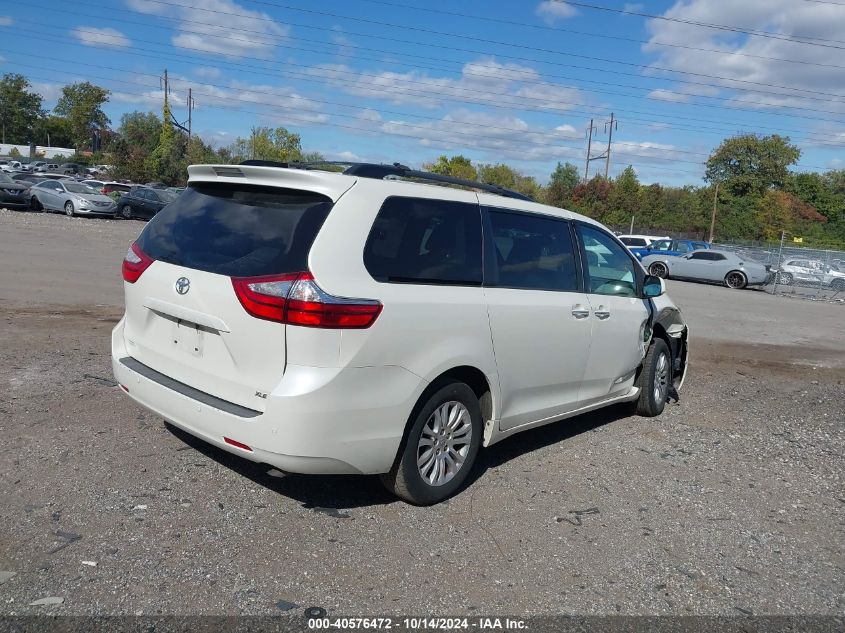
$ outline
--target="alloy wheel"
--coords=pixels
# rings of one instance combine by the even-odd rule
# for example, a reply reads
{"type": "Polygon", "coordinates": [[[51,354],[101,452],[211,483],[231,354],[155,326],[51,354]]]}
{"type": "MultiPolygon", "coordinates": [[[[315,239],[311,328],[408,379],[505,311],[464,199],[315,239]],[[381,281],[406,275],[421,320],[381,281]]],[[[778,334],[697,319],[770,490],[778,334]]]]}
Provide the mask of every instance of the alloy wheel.
{"type": "Polygon", "coordinates": [[[469,452],[472,435],[472,420],[469,411],[460,401],[449,401],[436,408],[429,417],[422,429],[417,450],[417,466],[422,479],[431,486],[440,486],[450,481],[462,468],[469,452]]]}

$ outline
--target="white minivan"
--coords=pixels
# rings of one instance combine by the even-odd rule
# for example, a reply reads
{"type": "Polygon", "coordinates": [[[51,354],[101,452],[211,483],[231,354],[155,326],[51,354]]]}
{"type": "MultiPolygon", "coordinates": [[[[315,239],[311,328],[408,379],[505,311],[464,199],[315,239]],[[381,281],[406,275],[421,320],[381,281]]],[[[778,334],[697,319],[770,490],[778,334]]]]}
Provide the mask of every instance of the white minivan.
{"type": "Polygon", "coordinates": [[[683,382],[687,365],[687,328],[659,278],[649,276],[631,254],[602,224],[562,209],[542,205],[498,187],[393,166],[357,164],[340,173],[306,166],[247,161],[244,165],[190,166],[188,189],[150,221],[123,260],[126,313],[111,335],[113,372],[122,389],[136,402],[187,432],[234,454],[293,473],[379,474],[391,491],[414,504],[431,504],[452,495],[465,481],[479,450],[510,435],[611,404],[629,402],[641,415],[658,415],[683,382]]]}

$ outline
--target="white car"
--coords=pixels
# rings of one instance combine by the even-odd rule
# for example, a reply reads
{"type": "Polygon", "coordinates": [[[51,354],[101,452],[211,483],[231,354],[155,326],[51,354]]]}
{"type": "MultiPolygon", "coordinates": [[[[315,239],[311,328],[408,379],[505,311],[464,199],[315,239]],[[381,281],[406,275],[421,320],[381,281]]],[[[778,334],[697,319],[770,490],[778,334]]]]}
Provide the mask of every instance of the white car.
{"type": "Polygon", "coordinates": [[[187,190],[148,223],[123,260],[126,313],[112,333],[112,363],[115,379],[130,398],[185,431],[234,454],[293,473],[380,474],[387,487],[413,504],[434,504],[459,490],[480,450],[518,432],[616,403],[630,403],[641,415],[658,415],[683,382],[687,364],[687,328],[659,278],[649,276],[631,254],[602,224],[568,211],[540,204],[494,186],[383,165],[352,165],[343,173],[248,163],[240,166],[191,165],[187,190]],[[459,184],[476,190],[425,184],[421,180],[459,184]]]}
{"type": "Polygon", "coordinates": [[[632,234],[628,235],[620,235],[619,239],[622,243],[631,248],[644,248],[649,246],[654,242],[660,240],[666,240],[671,239],[667,236],[656,236],[636,234],[632,234]]]}

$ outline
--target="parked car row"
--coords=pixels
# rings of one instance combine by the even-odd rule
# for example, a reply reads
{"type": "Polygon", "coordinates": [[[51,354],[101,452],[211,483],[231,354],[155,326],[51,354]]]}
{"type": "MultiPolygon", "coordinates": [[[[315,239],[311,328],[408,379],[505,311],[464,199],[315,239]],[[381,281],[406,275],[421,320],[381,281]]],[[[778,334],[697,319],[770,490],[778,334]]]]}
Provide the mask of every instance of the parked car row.
{"type": "Polygon", "coordinates": [[[796,258],[784,261],[777,271],[777,280],[779,284],[786,286],[797,284],[819,285],[838,291],[845,290],[845,267],[842,260],[835,260],[828,264],[818,260],[796,258]]]}

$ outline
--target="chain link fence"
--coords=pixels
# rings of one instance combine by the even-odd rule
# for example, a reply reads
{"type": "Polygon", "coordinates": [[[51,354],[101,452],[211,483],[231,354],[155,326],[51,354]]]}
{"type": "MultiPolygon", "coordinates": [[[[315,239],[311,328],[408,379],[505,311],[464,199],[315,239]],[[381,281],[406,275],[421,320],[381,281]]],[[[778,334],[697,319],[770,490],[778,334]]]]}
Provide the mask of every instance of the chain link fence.
{"type": "Polygon", "coordinates": [[[787,244],[744,243],[740,242],[724,243],[713,243],[713,248],[734,252],[743,257],[752,259],[769,266],[776,272],[774,283],[764,288],[768,293],[820,300],[845,301],[845,251],[815,249],[787,244]]]}

